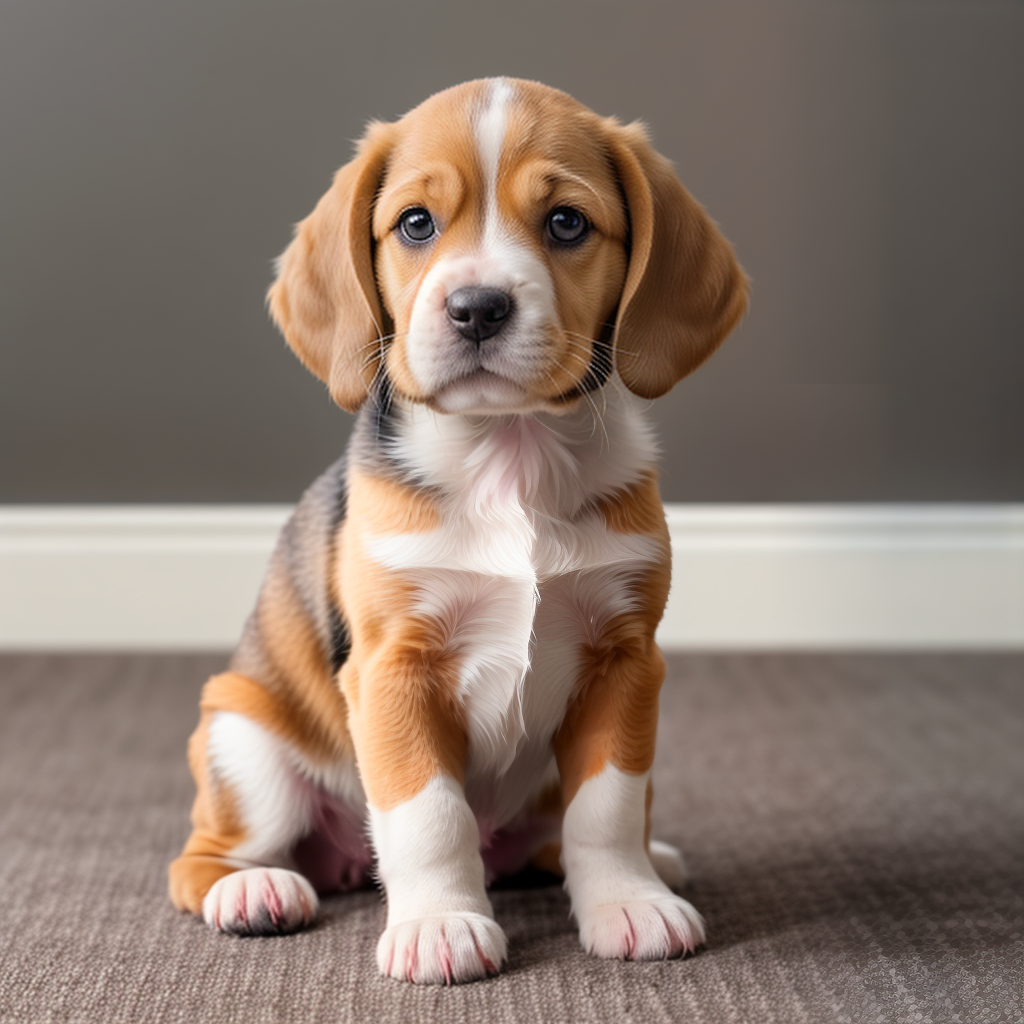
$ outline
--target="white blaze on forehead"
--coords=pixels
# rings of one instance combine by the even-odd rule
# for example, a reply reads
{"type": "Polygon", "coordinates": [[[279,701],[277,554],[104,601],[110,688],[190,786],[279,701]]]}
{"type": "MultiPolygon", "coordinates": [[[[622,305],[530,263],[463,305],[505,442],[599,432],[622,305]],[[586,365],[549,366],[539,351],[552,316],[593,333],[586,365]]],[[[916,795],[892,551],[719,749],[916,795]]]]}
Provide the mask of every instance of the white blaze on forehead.
{"type": "Polygon", "coordinates": [[[497,185],[498,170],[507,127],[507,107],[513,96],[513,89],[506,79],[498,78],[492,81],[487,104],[476,123],[475,134],[483,174],[485,193],[485,220],[484,231],[485,239],[493,238],[498,226],[497,185]]]}
{"type": "Polygon", "coordinates": [[[409,371],[425,393],[442,396],[438,406],[448,413],[475,411],[524,412],[536,408],[537,399],[530,397],[530,388],[549,377],[556,361],[550,350],[550,335],[559,326],[554,283],[543,258],[522,238],[531,230],[528,225],[516,224],[511,210],[503,217],[499,209],[497,186],[502,153],[506,143],[509,110],[516,97],[515,87],[506,79],[498,78],[488,81],[481,101],[471,117],[483,186],[483,221],[478,239],[466,247],[453,246],[452,250],[439,258],[420,283],[411,311],[406,348],[409,371]],[[504,290],[512,298],[515,314],[501,331],[500,341],[479,346],[466,344],[456,333],[447,314],[447,299],[454,291],[470,286],[504,290]],[[489,372],[494,379],[472,382],[458,390],[480,368],[489,372]]]}

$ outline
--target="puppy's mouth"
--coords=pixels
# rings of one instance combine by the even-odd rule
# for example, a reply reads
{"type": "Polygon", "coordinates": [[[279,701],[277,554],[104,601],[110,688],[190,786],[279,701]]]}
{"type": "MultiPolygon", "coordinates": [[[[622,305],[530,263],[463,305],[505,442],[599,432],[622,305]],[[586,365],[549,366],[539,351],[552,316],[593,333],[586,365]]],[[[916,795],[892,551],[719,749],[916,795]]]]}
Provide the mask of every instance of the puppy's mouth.
{"type": "Polygon", "coordinates": [[[546,403],[529,393],[520,385],[505,377],[481,366],[440,387],[428,401],[430,406],[441,412],[455,414],[482,414],[495,415],[536,411],[543,407],[546,403]]]}
{"type": "Polygon", "coordinates": [[[540,412],[563,413],[574,407],[579,396],[579,380],[570,378],[563,393],[551,394],[559,384],[549,352],[551,342],[545,337],[518,337],[493,346],[487,339],[480,345],[459,344],[449,340],[432,359],[429,338],[418,353],[409,348],[414,341],[410,334],[403,348],[388,350],[389,377],[396,392],[411,402],[424,405],[440,413],[463,415],[527,415],[540,412]],[[419,380],[414,367],[420,370],[419,380]],[[419,358],[410,358],[410,352],[419,358]]]}

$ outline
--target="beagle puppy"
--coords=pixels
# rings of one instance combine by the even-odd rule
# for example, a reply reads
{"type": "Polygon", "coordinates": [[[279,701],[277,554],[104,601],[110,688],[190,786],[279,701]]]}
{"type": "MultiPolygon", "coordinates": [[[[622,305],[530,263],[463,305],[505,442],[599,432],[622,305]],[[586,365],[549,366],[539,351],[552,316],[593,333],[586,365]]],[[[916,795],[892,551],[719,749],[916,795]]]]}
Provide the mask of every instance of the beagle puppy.
{"type": "Polygon", "coordinates": [[[650,838],[651,770],[664,662],[653,638],[669,591],[670,547],[656,475],[656,446],[644,407],[704,361],[742,316],[748,285],[730,246],[637,125],[600,117],[567,95],[536,83],[501,78],[466,83],[435,95],[395,123],[374,123],[280,259],[269,297],[271,315],[300,359],[358,419],[346,454],[309,488],[285,527],[229,670],[207,681],[188,755],[197,786],[192,835],[170,870],[171,900],[219,931],[242,935],[289,933],[313,922],[320,892],[356,887],[375,877],[386,893],[387,923],[376,950],[381,973],[414,982],[459,983],[499,971],[507,942],[487,896],[488,881],[534,863],[563,873],[583,948],[599,956],[643,960],[688,954],[704,941],[702,917],[672,890],[683,877],[679,852],[650,838]]]}

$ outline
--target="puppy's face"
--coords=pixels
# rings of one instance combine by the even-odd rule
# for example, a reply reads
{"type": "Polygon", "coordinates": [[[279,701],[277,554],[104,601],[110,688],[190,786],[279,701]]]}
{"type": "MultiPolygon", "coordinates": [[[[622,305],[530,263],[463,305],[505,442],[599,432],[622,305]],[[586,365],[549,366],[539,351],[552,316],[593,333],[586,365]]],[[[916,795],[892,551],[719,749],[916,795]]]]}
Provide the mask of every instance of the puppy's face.
{"type": "Polygon", "coordinates": [[[500,80],[442,93],[401,121],[373,214],[377,280],[383,304],[392,321],[394,337],[386,352],[386,371],[397,393],[445,412],[523,412],[575,404],[583,390],[603,385],[609,369],[611,323],[625,280],[628,261],[626,211],[610,159],[587,114],[562,95],[537,87],[516,87],[500,80]]]}
{"type": "Polygon", "coordinates": [[[565,94],[531,82],[499,79],[466,83],[432,97],[395,124],[372,124],[356,158],[343,169],[284,255],[269,297],[272,313],[301,359],[328,384],[339,405],[352,410],[377,390],[448,413],[518,413],[567,410],[605,383],[615,368],[631,391],[650,397],[663,393],[710,354],[740,316],[745,305],[746,283],[729,246],[647,141],[643,129],[599,117],[565,94]]]}

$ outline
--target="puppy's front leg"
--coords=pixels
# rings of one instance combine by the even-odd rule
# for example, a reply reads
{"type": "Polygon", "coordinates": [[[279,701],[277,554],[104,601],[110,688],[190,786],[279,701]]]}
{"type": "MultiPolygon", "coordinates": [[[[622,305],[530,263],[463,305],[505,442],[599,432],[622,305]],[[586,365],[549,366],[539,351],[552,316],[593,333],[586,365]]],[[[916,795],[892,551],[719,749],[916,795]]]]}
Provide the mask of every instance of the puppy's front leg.
{"type": "Polygon", "coordinates": [[[414,982],[447,983],[468,981],[497,972],[506,955],[506,938],[494,919],[485,887],[477,824],[462,787],[466,742],[461,706],[443,671],[418,649],[385,651],[364,667],[347,666],[342,676],[362,780],[370,807],[370,821],[380,877],[387,895],[387,927],[377,946],[378,966],[385,975],[414,982]]]}
{"type": "Polygon", "coordinates": [[[690,903],[674,894],[657,875],[648,853],[649,776],[653,759],[659,695],[665,664],[651,636],[635,636],[608,653],[586,682],[577,703],[571,708],[555,740],[565,808],[561,846],[566,880],[583,947],[598,956],[645,960],[673,957],[691,952],[704,941],[703,919],[690,903]]]}

